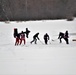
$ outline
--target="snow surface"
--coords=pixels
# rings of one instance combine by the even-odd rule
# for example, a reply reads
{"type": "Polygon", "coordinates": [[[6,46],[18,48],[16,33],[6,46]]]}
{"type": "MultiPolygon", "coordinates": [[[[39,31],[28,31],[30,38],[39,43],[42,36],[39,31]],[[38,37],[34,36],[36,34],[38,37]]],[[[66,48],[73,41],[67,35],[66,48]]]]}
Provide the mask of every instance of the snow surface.
{"type": "Polygon", "coordinates": [[[0,22],[0,75],[76,75],[76,42],[71,40],[74,39],[72,38],[76,39],[76,35],[69,35],[69,39],[70,43],[68,46],[63,39],[63,41],[62,45],[61,43],[60,45],[59,40],[52,41],[52,39],[57,39],[58,35],[58,34],[60,31],[65,32],[67,29],[69,32],[70,33],[76,33],[76,18],[74,21],[58,20],[53,20],[39,21],[35,21],[19,22],[10,22],[9,24],[3,23],[5,22],[0,22]],[[20,32],[23,30],[24,32],[27,27],[31,32],[28,39],[26,39],[26,45],[22,46],[24,45],[15,46],[14,44],[15,42],[15,38],[13,36],[13,30],[14,28],[18,28],[19,33],[20,32]],[[30,42],[33,38],[31,37],[37,32],[41,33],[40,34],[39,36],[42,42],[44,43],[43,36],[46,32],[49,34],[51,39],[50,40],[48,44],[48,45],[43,44],[38,41],[37,45],[33,44],[30,44],[30,42]],[[50,43],[51,41],[51,45],[50,43]]]}

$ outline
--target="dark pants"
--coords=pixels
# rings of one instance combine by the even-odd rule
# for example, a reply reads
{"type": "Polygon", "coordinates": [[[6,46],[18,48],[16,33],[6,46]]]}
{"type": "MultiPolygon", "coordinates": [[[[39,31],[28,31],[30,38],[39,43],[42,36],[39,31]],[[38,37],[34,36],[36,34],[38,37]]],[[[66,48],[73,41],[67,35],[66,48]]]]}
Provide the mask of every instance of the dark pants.
{"type": "Polygon", "coordinates": [[[69,44],[69,42],[68,38],[64,38],[66,42],[66,44],[69,44]]]}
{"type": "Polygon", "coordinates": [[[62,43],[62,40],[61,40],[63,37],[58,38],[60,39],[60,43],[62,43]]]}
{"type": "Polygon", "coordinates": [[[60,43],[62,43],[62,39],[61,41],[62,38],[66,41],[66,44],[69,44],[69,42],[68,38],[66,38],[61,37],[60,39],[60,43]]]}
{"type": "Polygon", "coordinates": [[[47,39],[44,39],[45,43],[46,45],[48,41],[47,39]]]}
{"type": "Polygon", "coordinates": [[[37,39],[36,38],[32,38],[34,39],[30,42],[32,44],[34,41],[36,45],[37,43],[37,39]]]}
{"type": "Polygon", "coordinates": [[[28,35],[30,34],[26,34],[27,39],[28,37],[28,35]]]}

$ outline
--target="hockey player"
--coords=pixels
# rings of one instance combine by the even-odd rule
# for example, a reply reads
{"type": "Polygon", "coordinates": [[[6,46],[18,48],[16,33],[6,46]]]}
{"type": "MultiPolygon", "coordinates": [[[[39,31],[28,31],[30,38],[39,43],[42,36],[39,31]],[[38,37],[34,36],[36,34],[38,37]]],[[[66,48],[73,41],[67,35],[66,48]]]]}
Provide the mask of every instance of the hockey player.
{"type": "Polygon", "coordinates": [[[20,35],[20,46],[22,43],[23,40],[25,45],[25,35],[23,31],[22,31],[20,35]]]}
{"type": "Polygon", "coordinates": [[[27,27],[26,30],[26,35],[27,39],[30,32],[27,27]]]}
{"type": "Polygon", "coordinates": [[[62,37],[66,42],[66,44],[69,44],[69,39],[68,41],[69,36],[68,35],[68,31],[67,31],[64,33],[60,32],[59,35],[58,39],[60,40],[60,43],[62,43],[62,39],[61,41],[62,37]]]}
{"type": "Polygon", "coordinates": [[[64,38],[66,42],[66,44],[69,44],[69,39],[68,41],[69,36],[68,35],[68,31],[66,31],[64,35],[64,38]]]}
{"type": "Polygon", "coordinates": [[[14,35],[13,33],[15,40],[16,38],[15,43],[15,45],[19,45],[20,38],[20,34],[18,33],[18,29],[16,28],[14,28],[14,35]]]}
{"type": "Polygon", "coordinates": [[[16,45],[14,46],[19,45],[20,41],[20,34],[18,34],[14,37],[16,38],[15,44],[16,45]]]}
{"type": "Polygon", "coordinates": [[[46,33],[44,36],[44,40],[45,44],[47,44],[49,39],[49,35],[46,33]]]}
{"type": "Polygon", "coordinates": [[[62,40],[60,39],[64,38],[64,33],[60,32],[58,38],[60,41],[61,44],[62,42],[62,40]]]}
{"type": "Polygon", "coordinates": [[[37,38],[39,41],[39,36],[38,38],[39,33],[37,33],[33,36],[33,39],[30,43],[32,44],[33,41],[36,45],[37,43],[37,38]]]}

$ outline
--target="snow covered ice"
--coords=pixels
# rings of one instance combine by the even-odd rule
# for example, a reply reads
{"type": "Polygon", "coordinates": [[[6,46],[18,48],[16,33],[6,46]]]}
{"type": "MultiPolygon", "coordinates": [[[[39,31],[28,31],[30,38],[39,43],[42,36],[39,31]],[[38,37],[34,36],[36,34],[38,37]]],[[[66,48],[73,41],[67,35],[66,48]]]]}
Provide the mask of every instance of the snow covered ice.
{"type": "Polygon", "coordinates": [[[60,45],[59,40],[52,41],[51,39],[55,39],[57,39],[58,35],[58,34],[60,31],[65,32],[67,29],[69,32],[70,33],[76,33],[76,18],[74,21],[58,20],[54,20],[38,21],[17,22],[10,22],[9,24],[3,23],[5,22],[0,22],[0,75],[76,75],[76,42],[71,40],[74,39],[72,38],[76,39],[76,35],[69,35],[69,40],[70,44],[68,45],[66,44],[64,40],[63,41],[60,45]],[[31,32],[28,39],[26,39],[26,45],[22,46],[24,45],[15,46],[14,44],[15,42],[15,38],[13,36],[13,30],[14,28],[18,28],[18,32],[25,31],[26,28],[28,28],[31,32]],[[31,37],[37,32],[41,33],[40,34],[39,37],[44,44],[43,35],[47,32],[50,36],[50,40],[51,44],[45,45],[44,45],[38,41],[37,45],[33,44],[30,44],[30,42],[33,38],[31,37]]]}

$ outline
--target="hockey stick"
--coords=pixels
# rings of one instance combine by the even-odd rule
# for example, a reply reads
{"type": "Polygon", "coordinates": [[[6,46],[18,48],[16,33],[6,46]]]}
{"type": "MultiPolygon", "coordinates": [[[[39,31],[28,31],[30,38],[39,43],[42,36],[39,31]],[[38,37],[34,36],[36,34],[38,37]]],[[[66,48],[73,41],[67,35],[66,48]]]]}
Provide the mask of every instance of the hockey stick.
{"type": "Polygon", "coordinates": [[[52,39],[52,41],[54,41],[58,40],[58,38],[56,39],[52,39]]]}
{"type": "Polygon", "coordinates": [[[44,43],[40,40],[39,39],[40,43],[42,43],[44,46],[44,43]]]}

